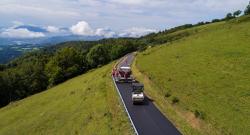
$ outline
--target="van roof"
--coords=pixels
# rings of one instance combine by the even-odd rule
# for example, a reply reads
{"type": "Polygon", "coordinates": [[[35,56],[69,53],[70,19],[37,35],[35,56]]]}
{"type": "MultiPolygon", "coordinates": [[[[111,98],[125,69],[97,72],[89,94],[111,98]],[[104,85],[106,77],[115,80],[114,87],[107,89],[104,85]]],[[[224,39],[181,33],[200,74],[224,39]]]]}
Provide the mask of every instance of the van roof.
{"type": "Polygon", "coordinates": [[[119,68],[123,69],[130,69],[132,68],[128,67],[127,67],[124,66],[119,68]]]}
{"type": "Polygon", "coordinates": [[[145,86],[141,83],[132,83],[132,86],[140,87],[143,86],[141,87],[145,86]]]}

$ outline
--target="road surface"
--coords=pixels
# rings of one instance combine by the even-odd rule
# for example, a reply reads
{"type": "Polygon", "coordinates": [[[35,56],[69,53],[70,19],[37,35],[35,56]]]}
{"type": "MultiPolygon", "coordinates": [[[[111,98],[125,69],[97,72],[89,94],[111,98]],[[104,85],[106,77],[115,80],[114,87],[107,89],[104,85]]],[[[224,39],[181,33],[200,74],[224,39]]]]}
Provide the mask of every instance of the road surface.
{"type": "MultiPolygon", "coordinates": [[[[133,105],[131,98],[132,88],[132,84],[130,83],[116,83],[118,89],[126,107],[132,121],[139,135],[181,135],[181,134],[169,120],[159,111],[149,98],[146,97],[144,104],[140,105],[133,105]]],[[[129,54],[118,64],[118,68],[120,66],[130,66],[132,63],[134,56],[133,54],[129,54]]]]}

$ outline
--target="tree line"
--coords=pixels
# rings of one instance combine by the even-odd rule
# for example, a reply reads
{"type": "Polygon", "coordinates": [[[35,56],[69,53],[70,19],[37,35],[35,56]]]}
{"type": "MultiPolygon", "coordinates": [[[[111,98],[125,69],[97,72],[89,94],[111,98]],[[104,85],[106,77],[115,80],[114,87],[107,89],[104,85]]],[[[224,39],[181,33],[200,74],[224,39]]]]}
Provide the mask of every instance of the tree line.
{"type": "MultiPolygon", "coordinates": [[[[86,48],[79,46],[75,45],[75,42],[66,43],[67,45],[63,47],[58,48],[53,51],[53,48],[47,48],[41,51],[29,53],[13,61],[6,65],[0,65],[0,106],[4,106],[13,101],[21,99],[33,94],[40,92],[48,88],[58,84],[68,79],[81,74],[89,70],[90,69],[104,65],[128,53],[136,50],[138,47],[131,42],[127,40],[123,40],[119,39],[119,44],[114,43],[105,45],[106,44],[101,44],[91,45],[86,48]]],[[[87,46],[85,43],[83,46],[87,46]]]]}

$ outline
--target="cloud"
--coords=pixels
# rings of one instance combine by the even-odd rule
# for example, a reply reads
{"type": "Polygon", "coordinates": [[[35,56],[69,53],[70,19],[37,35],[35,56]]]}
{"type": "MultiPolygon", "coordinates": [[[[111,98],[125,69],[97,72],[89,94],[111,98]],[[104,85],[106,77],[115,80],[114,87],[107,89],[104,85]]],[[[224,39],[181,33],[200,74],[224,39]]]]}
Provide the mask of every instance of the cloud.
{"type": "Polygon", "coordinates": [[[46,35],[41,32],[34,32],[27,30],[29,29],[23,28],[16,29],[14,28],[7,28],[9,29],[5,29],[2,33],[1,31],[0,36],[4,37],[13,38],[35,38],[46,37],[44,36],[46,35]]]}
{"type": "Polygon", "coordinates": [[[154,29],[150,29],[141,27],[133,27],[129,29],[123,30],[122,32],[118,33],[114,31],[109,28],[102,28],[94,29],[85,21],[81,21],[76,24],[70,27],[71,32],[75,35],[86,36],[102,36],[106,38],[117,37],[138,37],[151,33],[156,32],[158,31],[154,29]]]}
{"type": "Polygon", "coordinates": [[[146,3],[151,1],[145,0],[110,0],[110,2],[121,4],[132,5],[140,5],[146,2],[146,3]]]}
{"type": "Polygon", "coordinates": [[[138,37],[146,35],[152,33],[156,32],[158,31],[154,29],[150,29],[139,27],[134,27],[129,29],[128,29],[123,32],[118,35],[121,37],[138,37]]]}
{"type": "Polygon", "coordinates": [[[76,24],[72,26],[71,27],[70,29],[73,34],[78,35],[85,36],[89,36],[94,35],[94,31],[93,30],[88,23],[84,21],[81,21],[76,24]]]}
{"type": "Polygon", "coordinates": [[[59,33],[61,31],[60,28],[53,26],[48,26],[45,28],[48,32],[53,33],[59,33]]]}
{"type": "Polygon", "coordinates": [[[71,32],[75,35],[86,36],[102,36],[108,38],[113,37],[117,34],[115,32],[108,28],[100,28],[96,29],[96,30],[91,27],[86,21],[81,21],[76,24],[70,27],[72,28],[70,28],[71,32]]]}
{"type": "Polygon", "coordinates": [[[98,28],[95,32],[96,35],[98,36],[102,36],[106,38],[110,38],[116,36],[116,32],[115,32],[108,28],[98,28]]]}
{"type": "Polygon", "coordinates": [[[227,12],[232,12],[239,9],[244,10],[249,0],[183,0],[174,0],[176,1],[168,0],[51,0],[45,0],[41,1],[33,0],[0,0],[0,6],[1,26],[9,26],[9,23],[15,20],[21,21],[25,23],[30,23],[40,25],[48,25],[48,24],[59,27],[68,27],[73,23],[81,19],[89,21],[94,28],[104,28],[108,26],[112,26],[112,29],[118,30],[130,28],[134,26],[148,27],[151,28],[162,29],[188,23],[195,23],[201,21],[208,21],[217,18],[221,18],[225,16],[227,12]]]}

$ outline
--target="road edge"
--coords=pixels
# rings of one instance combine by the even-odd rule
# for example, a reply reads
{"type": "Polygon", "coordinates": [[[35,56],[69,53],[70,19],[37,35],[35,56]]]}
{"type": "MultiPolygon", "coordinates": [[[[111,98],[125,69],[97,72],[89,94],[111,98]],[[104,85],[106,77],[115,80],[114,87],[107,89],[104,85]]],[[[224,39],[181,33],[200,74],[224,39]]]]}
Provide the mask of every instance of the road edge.
{"type": "Polygon", "coordinates": [[[127,109],[123,99],[117,86],[115,80],[113,76],[112,78],[113,82],[117,91],[122,102],[123,106],[124,107],[127,114],[129,118],[131,124],[134,130],[136,135],[140,135],[139,134],[136,128],[130,115],[127,109]]]}
{"type": "MultiPolygon", "coordinates": [[[[125,107],[125,112],[127,113],[128,117],[133,128],[135,133],[135,135],[139,135],[139,134],[136,128],[130,115],[128,111],[124,101],[117,86],[117,85],[113,76],[111,76],[114,84],[117,92],[122,102],[124,109],[125,107]]],[[[119,60],[115,65],[114,68],[123,60],[125,59],[123,58],[127,58],[125,57],[129,54],[126,55],[119,60]]]]}

